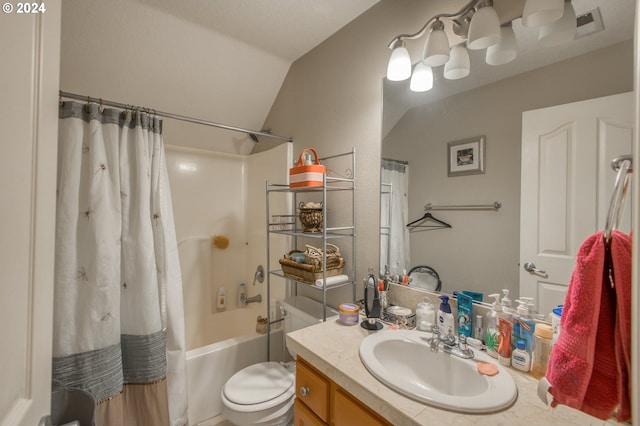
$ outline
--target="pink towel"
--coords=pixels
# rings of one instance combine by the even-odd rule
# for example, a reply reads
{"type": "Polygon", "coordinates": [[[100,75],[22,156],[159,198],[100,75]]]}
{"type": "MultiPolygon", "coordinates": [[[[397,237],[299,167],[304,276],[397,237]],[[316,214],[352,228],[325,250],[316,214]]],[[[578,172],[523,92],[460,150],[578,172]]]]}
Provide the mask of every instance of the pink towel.
{"type": "Polygon", "coordinates": [[[619,407],[617,421],[625,421],[631,418],[629,397],[630,391],[629,373],[630,369],[630,353],[631,237],[615,230],[610,243],[615,286],[611,287],[605,252],[603,233],[597,233],[589,237],[580,248],[565,300],[562,318],[562,332],[553,348],[546,376],[551,385],[549,391],[554,399],[551,405],[564,404],[604,420],[611,418],[615,409],[619,407]]]}

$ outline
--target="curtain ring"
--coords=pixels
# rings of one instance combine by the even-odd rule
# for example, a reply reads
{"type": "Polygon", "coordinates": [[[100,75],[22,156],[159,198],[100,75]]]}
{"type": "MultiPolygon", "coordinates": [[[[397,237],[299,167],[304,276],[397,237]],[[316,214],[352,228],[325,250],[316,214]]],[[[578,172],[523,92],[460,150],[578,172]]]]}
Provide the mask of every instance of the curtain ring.
{"type": "Polygon", "coordinates": [[[99,98],[99,112],[102,113],[104,112],[104,107],[103,103],[102,98],[99,98]]]}
{"type": "Polygon", "coordinates": [[[64,106],[64,102],[62,96],[59,95],[59,108],[62,108],[64,106]]]}

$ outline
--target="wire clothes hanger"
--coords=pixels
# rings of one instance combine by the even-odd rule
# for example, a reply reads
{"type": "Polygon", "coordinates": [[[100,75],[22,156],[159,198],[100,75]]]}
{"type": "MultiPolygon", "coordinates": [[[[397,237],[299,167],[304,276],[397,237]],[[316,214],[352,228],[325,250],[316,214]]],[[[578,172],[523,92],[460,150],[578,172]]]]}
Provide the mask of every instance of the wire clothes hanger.
{"type": "Polygon", "coordinates": [[[430,212],[426,212],[422,217],[407,224],[406,227],[411,228],[453,228],[450,224],[434,217],[430,212]],[[437,223],[437,225],[418,225],[426,220],[430,220],[437,223]]]}

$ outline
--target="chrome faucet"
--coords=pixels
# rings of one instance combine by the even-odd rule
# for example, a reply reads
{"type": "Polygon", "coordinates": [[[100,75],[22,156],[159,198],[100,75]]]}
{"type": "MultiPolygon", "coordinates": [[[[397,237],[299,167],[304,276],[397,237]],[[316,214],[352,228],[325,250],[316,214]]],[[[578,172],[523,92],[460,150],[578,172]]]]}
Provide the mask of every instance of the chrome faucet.
{"type": "Polygon", "coordinates": [[[250,303],[258,303],[262,302],[262,298],[261,294],[257,294],[256,296],[248,297],[246,297],[246,293],[241,293],[240,298],[240,303],[243,307],[250,303]]]}
{"type": "Polygon", "coordinates": [[[426,340],[430,343],[430,350],[437,353],[441,348],[443,352],[465,359],[472,359],[475,355],[472,349],[469,348],[466,339],[466,335],[460,335],[457,343],[451,327],[448,328],[447,336],[442,337],[439,329],[437,325],[434,325],[431,330],[432,334],[431,338],[426,340]]]}
{"type": "Polygon", "coordinates": [[[430,340],[430,350],[437,353],[439,349],[440,337],[440,333],[439,328],[437,325],[433,325],[432,328],[431,333],[432,331],[432,336],[430,340]]]}

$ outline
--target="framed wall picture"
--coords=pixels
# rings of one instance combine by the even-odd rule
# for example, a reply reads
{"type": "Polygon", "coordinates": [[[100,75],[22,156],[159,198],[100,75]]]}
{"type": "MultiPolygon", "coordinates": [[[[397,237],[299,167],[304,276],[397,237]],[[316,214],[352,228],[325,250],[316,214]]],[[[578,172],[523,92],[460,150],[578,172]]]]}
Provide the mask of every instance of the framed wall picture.
{"type": "Polygon", "coordinates": [[[448,176],[450,177],[485,173],[485,163],[484,159],[485,151],[485,136],[480,136],[463,140],[448,142],[448,176]]]}

